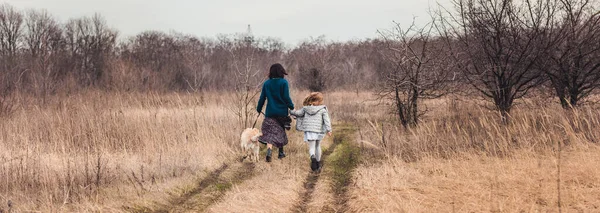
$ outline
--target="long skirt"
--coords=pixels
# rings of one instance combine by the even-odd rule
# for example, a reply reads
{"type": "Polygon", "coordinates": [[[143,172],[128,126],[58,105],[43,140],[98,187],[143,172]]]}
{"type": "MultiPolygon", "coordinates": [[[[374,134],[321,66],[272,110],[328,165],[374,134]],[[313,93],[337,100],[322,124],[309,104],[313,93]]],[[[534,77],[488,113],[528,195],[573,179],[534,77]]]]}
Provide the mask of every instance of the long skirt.
{"type": "Polygon", "coordinates": [[[285,130],[283,126],[274,118],[272,118],[266,117],[262,124],[261,130],[263,135],[259,138],[259,141],[264,144],[271,144],[279,148],[280,148],[288,144],[288,138],[285,130]]]}

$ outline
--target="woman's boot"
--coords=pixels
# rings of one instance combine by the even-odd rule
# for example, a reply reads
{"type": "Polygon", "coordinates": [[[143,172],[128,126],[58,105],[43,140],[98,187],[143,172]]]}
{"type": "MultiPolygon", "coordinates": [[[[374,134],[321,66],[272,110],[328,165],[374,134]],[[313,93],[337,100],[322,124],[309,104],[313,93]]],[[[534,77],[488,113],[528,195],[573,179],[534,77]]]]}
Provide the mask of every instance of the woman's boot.
{"type": "Polygon", "coordinates": [[[286,156],[284,152],[284,151],[283,147],[281,147],[279,148],[278,159],[281,159],[286,157],[286,156]]]}
{"type": "Polygon", "coordinates": [[[267,151],[266,158],[266,162],[271,162],[271,158],[272,152],[271,148],[268,148],[267,151]]]}

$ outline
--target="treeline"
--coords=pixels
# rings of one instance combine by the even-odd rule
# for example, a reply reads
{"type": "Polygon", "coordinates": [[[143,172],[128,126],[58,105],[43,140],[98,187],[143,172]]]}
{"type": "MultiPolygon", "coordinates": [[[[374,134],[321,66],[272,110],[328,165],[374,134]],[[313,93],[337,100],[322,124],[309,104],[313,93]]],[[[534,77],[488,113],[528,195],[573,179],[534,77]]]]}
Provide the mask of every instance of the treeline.
{"type": "Polygon", "coordinates": [[[242,33],[231,35],[220,35],[215,38],[200,38],[184,34],[153,31],[144,32],[132,37],[120,37],[118,31],[110,27],[100,15],[72,19],[60,24],[49,12],[41,10],[20,11],[8,4],[0,5],[0,92],[6,93],[16,91],[42,95],[47,95],[66,90],[70,91],[90,87],[111,90],[140,91],[174,91],[231,90],[240,85],[240,81],[248,78],[254,85],[265,78],[269,66],[273,63],[282,62],[291,73],[291,78],[299,88],[319,87],[326,88],[367,87],[373,84],[364,82],[372,73],[366,75],[357,73],[374,72],[368,64],[370,52],[375,51],[372,42],[340,43],[329,42],[322,38],[312,39],[290,50],[281,40],[274,38],[258,38],[242,33]],[[308,75],[317,76],[318,82],[309,81],[308,75]]]}
{"type": "Polygon", "coordinates": [[[388,30],[381,30],[379,38],[353,42],[331,42],[322,37],[310,39],[291,48],[276,38],[257,38],[248,34],[221,35],[214,38],[199,38],[184,34],[150,31],[126,38],[122,37],[98,15],[73,19],[60,23],[47,12],[34,10],[20,11],[7,4],[0,6],[0,94],[5,95],[16,91],[44,97],[64,91],[72,91],[91,87],[105,90],[126,91],[183,91],[194,92],[212,90],[236,91],[240,95],[241,105],[247,105],[266,76],[269,65],[276,62],[283,63],[288,70],[293,87],[315,91],[328,90],[371,90],[393,103],[393,110],[405,126],[415,126],[425,111],[418,105],[422,99],[438,98],[450,93],[478,95],[487,98],[506,119],[515,101],[535,91],[556,95],[565,109],[582,104],[600,85],[600,15],[598,2],[591,0],[455,0],[453,8],[433,9],[431,23],[421,26],[402,24],[388,30]]]}

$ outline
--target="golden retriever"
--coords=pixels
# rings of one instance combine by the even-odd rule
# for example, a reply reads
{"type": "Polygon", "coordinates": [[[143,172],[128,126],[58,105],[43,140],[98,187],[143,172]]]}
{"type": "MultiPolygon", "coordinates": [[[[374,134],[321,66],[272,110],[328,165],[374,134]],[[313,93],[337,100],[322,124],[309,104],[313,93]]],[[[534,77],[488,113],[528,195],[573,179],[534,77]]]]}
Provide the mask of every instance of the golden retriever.
{"type": "Polygon", "coordinates": [[[244,154],[242,161],[248,157],[249,155],[251,161],[258,162],[259,158],[259,152],[260,146],[258,140],[258,138],[263,135],[262,134],[259,129],[253,128],[248,128],[243,131],[241,135],[240,144],[244,154]]]}

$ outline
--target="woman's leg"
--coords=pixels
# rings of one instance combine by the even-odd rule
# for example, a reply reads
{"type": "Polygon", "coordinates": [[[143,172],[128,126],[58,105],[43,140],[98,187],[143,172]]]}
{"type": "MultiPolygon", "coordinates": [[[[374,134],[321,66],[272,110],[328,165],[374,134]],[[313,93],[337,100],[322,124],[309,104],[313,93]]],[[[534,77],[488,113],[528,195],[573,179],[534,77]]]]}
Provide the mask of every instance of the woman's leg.
{"type": "Polygon", "coordinates": [[[267,143],[267,149],[266,158],[266,162],[271,162],[272,149],[273,145],[269,143],[267,143]]]}
{"type": "Polygon", "coordinates": [[[278,148],[279,152],[278,153],[278,158],[281,159],[286,157],[284,150],[284,146],[282,146],[278,148]]]}

